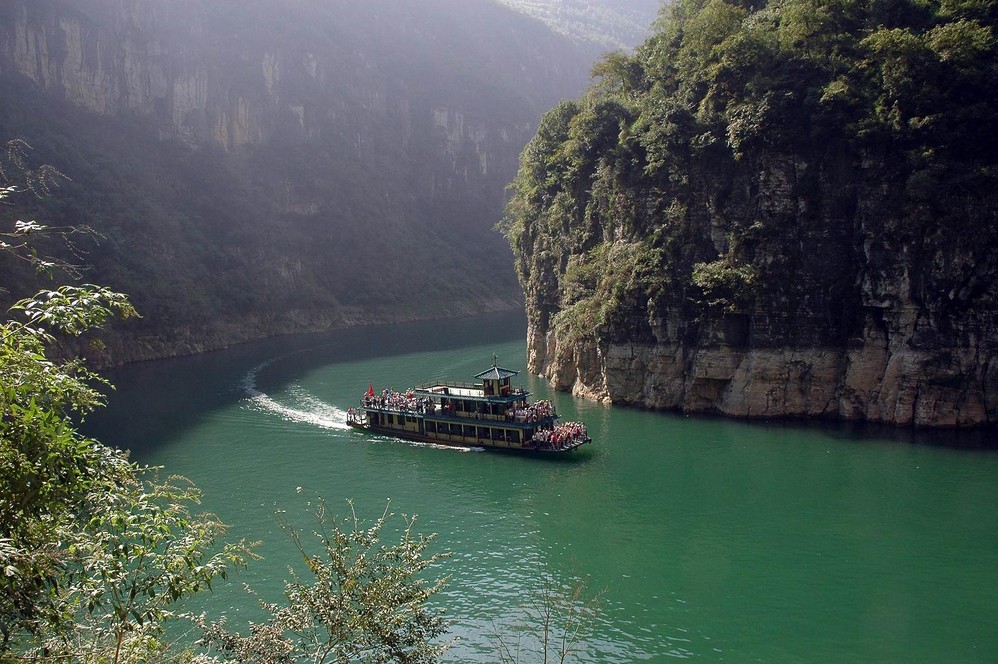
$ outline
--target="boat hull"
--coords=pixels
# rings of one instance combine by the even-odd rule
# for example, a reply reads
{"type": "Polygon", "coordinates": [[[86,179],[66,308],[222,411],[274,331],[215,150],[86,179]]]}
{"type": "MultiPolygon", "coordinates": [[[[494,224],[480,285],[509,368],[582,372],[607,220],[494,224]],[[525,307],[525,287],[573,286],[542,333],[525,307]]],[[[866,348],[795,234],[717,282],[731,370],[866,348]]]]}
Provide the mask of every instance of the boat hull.
{"type": "Polygon", "coordinates": [[[372,426],[363,422],[351,421],[347,425],[357,430],[373,433],[416,442],[453,447],[472,448],[481,448],[492,451],[510,452],[527,454],[546,455],[559,455],[571,453],[583,445],[591,442],[590,438],[559,448],[549,446],[545,447],[537,445],[526,445],[507,443],[500,444],[496,441],[477,439],[472,440],[466,439],[443,438],[409,431],[400,430],[396,428],[372,426]]]}

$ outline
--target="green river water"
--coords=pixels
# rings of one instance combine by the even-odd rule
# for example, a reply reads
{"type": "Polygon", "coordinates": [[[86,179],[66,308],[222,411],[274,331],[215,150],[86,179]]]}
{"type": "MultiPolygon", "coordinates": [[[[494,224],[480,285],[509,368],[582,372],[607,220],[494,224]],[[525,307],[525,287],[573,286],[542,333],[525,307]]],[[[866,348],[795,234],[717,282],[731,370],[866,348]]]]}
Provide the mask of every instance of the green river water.
{"type": "Polygon", "coordinates": [[[363,518],[375,519],[390,498],[392,512],[418,515],[419,531],[439,533],[439,548],[454,553],[441,569],[451,580],[437,600],[453,621],[451,661],[497,661],[493,632],[522,621],[522,607],[551,579],[586,578],[589,590],[602,592],[600,615],[576,655],[579,662],[670,661],[673,657],[718,662],[998,662],[998,456],[987,436],[917,440],[853,429],[687,417],[604,406],[551,392],[543,381],[526,374],[522,317],[504,317],[380,327],[269,341],[193,358],[136,365],[110,374],[117,387],[107,410],[91,418],[86,430],[105,442],[132,450],[133,458],[191,478],[204,492],[204,506],[231,525],[233,536],[262,541],[262,559],[202,601],[208,610],[227,613],[233,622],[258,617],[255,600],[241,590],[247,582],[267,598],[276,598],[295,554],[279,525],[279,514],[302,514],[318,494],[344,515],[350,498],[363,518]],[[491,365],[494,352],[501,366],[523,371],[513,382],[554,401],[563,419],[585,421],[595,442],[569,458],[553,460],[415,445],[349,430],[344,417],[369,385],[402,389],[435,379],[468,380],[491,365]]]}

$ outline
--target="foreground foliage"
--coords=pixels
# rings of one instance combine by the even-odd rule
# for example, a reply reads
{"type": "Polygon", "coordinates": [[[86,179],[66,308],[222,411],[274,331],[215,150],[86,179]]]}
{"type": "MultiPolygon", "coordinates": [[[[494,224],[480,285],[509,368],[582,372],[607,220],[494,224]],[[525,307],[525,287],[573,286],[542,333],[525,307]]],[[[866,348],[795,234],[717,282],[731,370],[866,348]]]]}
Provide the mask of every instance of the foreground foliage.
{"type": "Polygon", "coordinates": [[[48,354],[57,333],[79,335],[115,313],[133,314],[126,298],[98,287],[84,286],[45,291],[14,306],[23,317],[0,324],[0,551],[0,626],[3,650],[9,657],[75,657],[88,661],[135,661],[155,652],[174,603],[225,575],[227,566],[243,562],[240,546],[227,546],[214,552],[217,536],[225,530],[217,518],[190,512],[200,496],[189,486],[151,481],[147,470],[129,462],[124,454],[78,433],[74,422],[104,402],[92,384],[101,380],[75,360],[58,361],[48,354]]]}
{"type": "Polygon", "coordinates": [[[387,511],[371,525],[364,528],[351,506],[351,517],[345,525],[328,512],[326,504],[320,500],[315,512],[317,553],[303,540],[303,532],[286,522],[285,531],[290,535],[307,570],[303,578],[292,569],[292,578],[285,582],[285,602],[281,604],[260,602],[269,615],[266,622],[252,625],[247,636],[229,630],[224,620],[209,622],[203,615],[195,619],[205,634],[200,642],[225,661],[276,664],[296,662],[435,662],[450,646],[439,641],[448,626],[441,613],[428,608],[427,601],[444,586],[444,578],[431,583],[419,576],[443,558],[444,554],[426,554],[434,538],[414,533],[415,519],[406,517],[398,545],[382,545],[382,533],[391,516],[387,511]]]}
{"type": "MultiPolygon", "coordinates": [[[[215,546],[224,526],[213,516],[192,513],[200,495],[191,487],[175,480],[158,483],[147,470],[129,462],[125,454],[80,434],[75,425],[105,401],[98,388],[107,384],[78,360],[54,357],[60,338],[81,336],[116,315],[135,316],[127,297],[99,286],[81,285],[46,290],[16,303],[0,326],[0,621],[0,657],[4,660],[56,659],[111,662],[146,660],[163,649],[160,639],[178,601],[207,586],[230,567],[243,563],[245,550],[240,545],[215,546]]],[[[4,236],[2,260],[26,261],[46,270],[55,265],[38,257],[31,238],[50,230],[40,224],[18,220],[4,236]]],[[[0,194],[0,201],[39,184],[28,170],[22,185],[8,181],[0,194]]]]}
{"type": "Polygon", "coordinates": [[[585,581],[580,579],[572,583],[565,583],[547,573],[543,573],[537,590],[526,598],[525,604],[521,607],[522,615],[508,616],[505,623],[493,622],[493,637],[497,650],[497,659],[504,664],[515,664],[522,662],[563,663],[579,659],[586,637],[599,616],[600,594],[591,594],[585,581]]]}

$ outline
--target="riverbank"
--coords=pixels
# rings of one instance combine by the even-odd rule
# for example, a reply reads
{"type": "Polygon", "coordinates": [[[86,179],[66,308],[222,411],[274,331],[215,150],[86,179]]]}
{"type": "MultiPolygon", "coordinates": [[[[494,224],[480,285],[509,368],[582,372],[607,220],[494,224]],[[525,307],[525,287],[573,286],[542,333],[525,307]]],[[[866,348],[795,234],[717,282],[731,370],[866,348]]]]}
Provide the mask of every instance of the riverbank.
{"type": "Polygon", "coordinates": [[[139,362],[190,356],[272,338],[323,333],[359,327],[438,320],[443,321],[507,313],[522,318],[522,303],[511,299],[496,298],[490,301],[432,303],[401,310],[397,307],[344,307],[334,311],[301,309],[269,314],[250,312],[239,318],[220,318],[155,329],[149,327],[141,321],[119,321],[94,339],[71,340],[64,345],[65,355],[85,358],[92,368],[101,369],[120,367],[139,362]]]}

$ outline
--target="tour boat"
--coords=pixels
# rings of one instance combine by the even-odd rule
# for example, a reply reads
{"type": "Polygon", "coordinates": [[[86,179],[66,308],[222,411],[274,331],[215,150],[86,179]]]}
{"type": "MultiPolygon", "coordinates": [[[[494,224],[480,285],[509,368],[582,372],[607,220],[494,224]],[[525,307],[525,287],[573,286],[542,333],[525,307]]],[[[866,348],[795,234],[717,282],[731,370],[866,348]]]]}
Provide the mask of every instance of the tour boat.
{"type": "Polygon", "coordinates": [[[568,453],[591,441],[584,423],[559,422],[553,403],[545,400],[530,402],[531,393],[510,385],[510,378],[520,372],[499,367],[496,360],[491,368],[476,375],[477,383],[440,382],[418,386],[403,392],[386,389],[377,395],[372,383],[362,398],[360,407],[348,409],[347,423],[355,428],[416,441],[443,445],[541,453],[568,453]]]}

